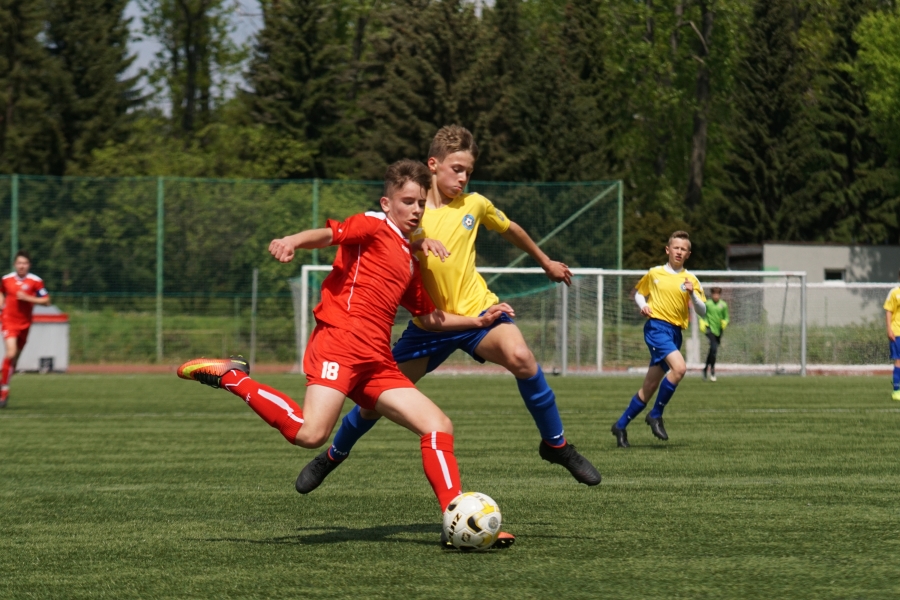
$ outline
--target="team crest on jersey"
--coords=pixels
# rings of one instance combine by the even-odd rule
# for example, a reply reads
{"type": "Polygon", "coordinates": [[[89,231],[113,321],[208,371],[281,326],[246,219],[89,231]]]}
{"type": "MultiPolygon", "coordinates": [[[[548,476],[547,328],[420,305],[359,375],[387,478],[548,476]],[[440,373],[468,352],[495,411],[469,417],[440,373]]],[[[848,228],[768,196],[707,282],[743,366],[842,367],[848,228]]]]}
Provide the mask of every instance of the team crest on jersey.
{"type": "Polygon", "coordinates": [[[475,223],[475,219],[472,215],[468,214],[463,217],[462,222],[463,227],[468,230],[472,230],[475,223]]]}
{"type": "Polygon", "coordinates": [[[686,292],[687,291],[684,283],[683,282],[680,286],[680,290],[684,292],[686,292]]]}

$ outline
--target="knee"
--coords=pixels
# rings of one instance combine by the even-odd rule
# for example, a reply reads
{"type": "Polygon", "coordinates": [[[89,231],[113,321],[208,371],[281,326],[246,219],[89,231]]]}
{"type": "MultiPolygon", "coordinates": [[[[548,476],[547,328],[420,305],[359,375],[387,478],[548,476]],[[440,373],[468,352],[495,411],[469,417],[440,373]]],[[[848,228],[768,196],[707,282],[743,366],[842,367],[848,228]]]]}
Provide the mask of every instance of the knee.
{"type": "Polygon", "coordinates": [[[681,382],[687,371],[686,365],[680,365],[671,369],[669,373],[669,378],[675,383],[681,382]]]}
{"type": "Polygon", "coordinates": [[[448,416],[442,414],[441,417],[435,419],[432,425],[433,428],[429,431],[435,431],[448,434],[453,436],[453,426],[452,422],[448,416]]]}
{"type": "Polygon", "coordinates": [[[328,441],[330,432],[323,431],[305,427],[301,427],[296,436],[294,442],[295,445],[309,449],[315,449],[320,447],[328,441]]]}
{"type": "Polygon", "coordinates": [[[516,377],[520,379],[526,379],[535,375],[537,368],[536,362],[533,354],[527,346],[523,344],[517,344],[512,350],[507,353],[507,369],[516,377]]]}

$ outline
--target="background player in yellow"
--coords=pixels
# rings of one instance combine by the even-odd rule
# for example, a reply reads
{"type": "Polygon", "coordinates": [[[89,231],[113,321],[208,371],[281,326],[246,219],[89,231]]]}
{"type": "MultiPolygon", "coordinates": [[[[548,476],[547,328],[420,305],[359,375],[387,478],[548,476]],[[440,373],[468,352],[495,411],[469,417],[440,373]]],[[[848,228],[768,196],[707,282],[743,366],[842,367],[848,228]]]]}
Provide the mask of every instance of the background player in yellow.
{"type": "Polygon", "coordinates": [[[894,364],[892,381],[893,385],[892,398],[894,400],[900,401],[900,287],[895,287],[890,292],[883,306],[886,312],[886,326],[889,345],[890,357],[894,364]]]}
{"type": "MultiPolygon", "coordinates": [[[[511,221],[483,195],[464,192],[479,152],[472,134],[462,126],[444,126],[434,136],[427,164],[432,173],[432,185],[428,193],[421,228],[411,236],[413,243],[426,237],[441,242],[445,247],[432,254],[418,252],[424,285],[436,306],[448,313],[475,317],[497,302],[497,296],[491,292],[475,268],[475,243],[479,225],[483,225],[527,253],[541,266],[552,281],[570,284],[572,273],[565,264],[550,259],[520,226],[511,221]]],[[[502,366],[515,376],[520,393],[540,432],[539,455],[546,461],[564,466],[581,483],[596,485],[602,481],[598,470],[566,440],[554,393],[520,331],[510,318],[505,315],[491,326],[443,335],[435,335],[411,321],[392,351],[401,371],[414,383],[436,368],[456,350],[461,349],[481,363],[488,361],[502,366]]],[[[373,426],[378,416],[377,412],[354,408],[344,419],[329,449],[318,456],[305,467],[298,478],[297,488],[300,493],[310,493],[346,457],[357,440],[373,426]]]]}
{"type": "Polygon", "coordinates": [[[678,384],[686,374],[686,363],[680,351],[682,343],[682,331],[688,327],[690,316],[689,307],[692,302],[699,316],[706,315],[706,300],[701,286],[696,277],[684,269],[684,263],[690,255],[691,243],[687,232],[677,231],[670,236],[666,249],[668,257],[667,264],[650,269],[638,283],[635,289],[635,300],[642,314],[648,319],[644,327],[645,340],[651,355],[650,365],[642,386],[634,396],[622,416],[610,429],[616,438],[618,447],[629,448],[626,429],[629,422],[642,411],[653,394],[660,389],[653,408],[645,419],[653,434],[659,439],[668,440],[662,417],[665,407],[672,397],[678,384]]]}

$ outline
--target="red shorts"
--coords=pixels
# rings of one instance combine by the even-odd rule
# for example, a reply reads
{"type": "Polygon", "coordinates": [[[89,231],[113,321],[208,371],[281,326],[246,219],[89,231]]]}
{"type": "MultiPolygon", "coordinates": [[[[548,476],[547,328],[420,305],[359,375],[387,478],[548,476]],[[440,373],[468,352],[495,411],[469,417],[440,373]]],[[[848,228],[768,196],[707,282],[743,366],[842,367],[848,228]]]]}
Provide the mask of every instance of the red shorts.
{"type": "Polygon", "coordinates": [[[20,351],[27,342],[28,334],[30,329],[30,325],[23,326],[19,325],[12,325],[2,324],[2,333],[4,340],[11,338],[17,338],[17,347],[20,351]]]}
{"type": "Polygon", "coordinates": [[[362,408],[373,409],[379,396],[387,390],[402,388],[415,388],[414,384],[400,371],[387,345],[383,353],[351,332],[327,325],[318,324],[312,334],[304,356],[304,371],[307,377],[307,385],[322,385],[342,392],[362,408]]]}

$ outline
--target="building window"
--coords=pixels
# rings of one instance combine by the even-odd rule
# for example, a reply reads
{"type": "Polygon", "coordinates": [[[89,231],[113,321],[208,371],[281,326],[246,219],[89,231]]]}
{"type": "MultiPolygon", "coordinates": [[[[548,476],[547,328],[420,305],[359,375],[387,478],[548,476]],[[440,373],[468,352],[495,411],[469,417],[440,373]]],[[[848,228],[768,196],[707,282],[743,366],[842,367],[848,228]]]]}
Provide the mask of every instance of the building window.
{"type": "Polygon", "coordinates": [[[846,269],[825,269],[824,274],[824,281],[845,281],[846,269]]]}

